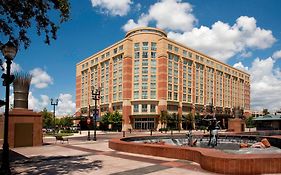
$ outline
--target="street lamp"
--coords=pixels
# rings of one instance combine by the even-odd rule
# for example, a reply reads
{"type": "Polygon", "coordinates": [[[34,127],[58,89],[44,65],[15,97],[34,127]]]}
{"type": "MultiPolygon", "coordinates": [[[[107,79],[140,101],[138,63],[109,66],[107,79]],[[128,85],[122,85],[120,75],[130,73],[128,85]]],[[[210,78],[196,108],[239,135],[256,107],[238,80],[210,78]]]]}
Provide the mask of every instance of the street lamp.
{"type": "Polygon", "coordinates": [[[87,119],[88,133],[88,135],[87,140],[90,141],[90,130],[89,126],[91,122],[91,120],[89,116],[87,119]]]}
{"type": "Polygon", "coordinates": [[[90,127],[89,127],[91,122],[90,115],[90,106],[89,104],[88,113],[87,123],[88,129],[88,135],[87,140],[90,141],[91,140],[90,137],[90,127]]]}
{"type": "Polygon", "coordinates": [[[97,109],[97,102],[100,98],[100,88],[96,89],[95,90],[92,86],[92,98],[95,102],[95,107],[93,116],[94,118],[94,135],[93,139],[94,141],[98,140],[96,138],[96,125],[97,109]]]}
{"type": "Polygon", "coordinates": [[[56,130],[56,124],[55,121],[56,123],[55,118],[55,108],[58,104],[58,99],[54,100],[55,99],[51,98],[51,105],[53,105],[53,110],[54,122],[54,126],[56,130]]]}
{"type": "Polygon", "coordinates": [[[5,108],[4,131],[4,137],[3,146],[2,157],[1,174],[11,174],[10,167],[9,153],[8,134],[8,129],[9,121],[8,123],[9,115],[9,99],[10,89],[10,85],[13,81],[15,76],[11,75],[11,67],[12,61],[15,57],[18,49],[16,45],[10,41],[3,45],[1,49],[3,55],[6,60],[7,67],[6,68],[6,73],[2,74],[1,78],[3,78],[3,86],[6,86],[5,101],[5,108]]]}

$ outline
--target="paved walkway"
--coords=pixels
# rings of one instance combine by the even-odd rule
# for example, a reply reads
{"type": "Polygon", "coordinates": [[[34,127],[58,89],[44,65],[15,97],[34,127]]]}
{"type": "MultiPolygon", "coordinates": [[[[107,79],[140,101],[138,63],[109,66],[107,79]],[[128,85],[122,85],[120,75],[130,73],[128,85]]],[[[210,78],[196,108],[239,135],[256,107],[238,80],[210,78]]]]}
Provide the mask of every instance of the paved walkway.
{"type": "MultiPolygon", "coordinates": [[[[81,135],[77,134],[73,137],[69,137],[69,143],[60,143],[59,140],[56,144],[54,138],[44,138],[45,146],[13,148],[12,150],[23,156],[18,160],[14,160],[11,164],[13,174],[29,175],[32,174],[46,174],[50,175],[71,174],[75,175],[90,174],[94,174],[105,175],[109,174],[114,175],[141,175],[145,174],[152,175],[164,175],[168,174],[179,175],[187,174],[189,175],[194,174],[198,175],[203,174],[214,174],[204,170],[196,163],[188,161],[166,158],[143,155],[120,152],[108,148],[108,140],[111,138],[122,137],[122,133],[107,133],[97,132],[97,141],[86,141],[87,136],[87,132],[83,132],[81,135]]],[[[126,133],[130,136],[137,135],[149,135],[149,132],[145,133],[126,133]]]]}

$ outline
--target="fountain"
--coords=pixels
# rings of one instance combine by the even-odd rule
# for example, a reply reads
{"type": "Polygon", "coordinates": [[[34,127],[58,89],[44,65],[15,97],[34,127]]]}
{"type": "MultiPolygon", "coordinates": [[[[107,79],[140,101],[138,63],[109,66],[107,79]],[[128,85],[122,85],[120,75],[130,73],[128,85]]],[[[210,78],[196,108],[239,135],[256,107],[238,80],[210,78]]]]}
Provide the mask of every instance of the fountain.
{"type": "Polygon", "coordinates": [[[114,150],[140,154],[178,159],[182,159],[197,162],[203,169],[217,173],[228,174],[251,174],[274,173],[281,173],[281,138],[279,137],[251,135],[220,133],[220,137],[218,137],[220,128],[215,116],[214,112],[212,119],[204,119],[210,121],[208,129],[210,131],[209,135],[194,135],[191,130],[184,135],[146,136],[122,138],[123,139],[113,139],[109,141],[109,147],[114,150]],[[263,148],[255,148],[259,146],[263,148]],[[272,143],[270,147],[269,142],[272,143]],[[246,154],[250,156],[245,156],[246,154]]]}

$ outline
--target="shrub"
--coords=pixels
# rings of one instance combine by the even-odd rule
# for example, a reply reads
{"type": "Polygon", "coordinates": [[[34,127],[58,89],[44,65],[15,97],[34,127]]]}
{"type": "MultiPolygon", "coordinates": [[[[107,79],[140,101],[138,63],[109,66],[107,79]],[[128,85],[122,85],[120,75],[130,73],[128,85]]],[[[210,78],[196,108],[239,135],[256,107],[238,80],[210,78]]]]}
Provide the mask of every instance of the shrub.
{"type": "Polygon", "coordinates": [[[168,131],[168,128],[160,128],[159,130],[160,132],[163,131],[168,131]]]}

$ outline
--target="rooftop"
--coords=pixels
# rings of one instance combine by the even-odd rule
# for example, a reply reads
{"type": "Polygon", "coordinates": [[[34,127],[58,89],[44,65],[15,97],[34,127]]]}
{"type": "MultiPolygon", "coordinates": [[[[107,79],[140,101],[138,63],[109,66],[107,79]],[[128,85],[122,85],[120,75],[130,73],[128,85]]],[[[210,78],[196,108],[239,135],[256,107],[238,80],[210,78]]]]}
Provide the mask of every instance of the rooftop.
{"type": "Polygon", "coordinates": [[[277,120],[281,120],[281,115],[267,114],[268,115],[258,117],[252,120],[259,121],[268,121],[277,120]]]}

